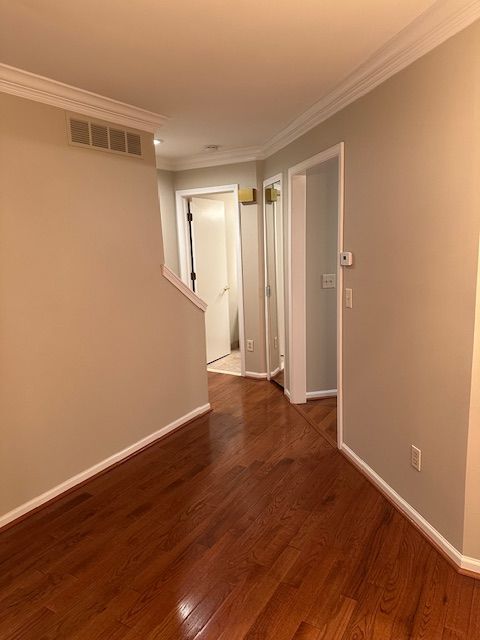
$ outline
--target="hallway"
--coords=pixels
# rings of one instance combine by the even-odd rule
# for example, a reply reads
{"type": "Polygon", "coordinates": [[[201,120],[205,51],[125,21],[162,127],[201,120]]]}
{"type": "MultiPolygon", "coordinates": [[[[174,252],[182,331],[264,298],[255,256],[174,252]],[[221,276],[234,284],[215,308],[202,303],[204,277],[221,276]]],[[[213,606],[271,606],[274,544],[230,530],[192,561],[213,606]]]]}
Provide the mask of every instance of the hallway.
{"type": "Polygon", "coordinates": [[[480,638],[480,581],[458,575],[409,523],[286,401],[280,390],[270,383],[209,373],[212,413],[195,421],[0,535],[0,637],[4,640],[222,640],[417,639],[480,638]]]}

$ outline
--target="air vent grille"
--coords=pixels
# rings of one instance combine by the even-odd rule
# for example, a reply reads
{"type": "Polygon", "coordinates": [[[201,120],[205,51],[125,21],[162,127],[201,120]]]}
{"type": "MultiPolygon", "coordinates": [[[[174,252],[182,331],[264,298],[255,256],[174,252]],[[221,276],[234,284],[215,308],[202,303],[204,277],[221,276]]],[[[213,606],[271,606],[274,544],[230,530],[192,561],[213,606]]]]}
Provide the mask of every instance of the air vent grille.
{"type": "Polygon", "coordinates": [[[90,126],[91,132],[91,136],[92,146],[107,149],[109,148],[108,133],[108,129],[106,126],[93,123],[92,122],[90,126]]]}
{"type": "Polygon", "coordinates": [[[74,117],[68,117],[68,126],[69,140],[70,144],[98,149],[112,152],[120,154],[141,157],[142,153],[141,137],[139,134],[114,127],[108,125],[81,119],[74,117]]]}
{"type": "Polygon", "coordinates": [[[127,149],[129,154],[140,156],[142,155],[141,146],[141,139],[140,135],[129,132],[126,132],[127,144],[127,149]]]}
{"type": "Polygon", "coordinates": [[[125,131],[116,129],[110,128],[110,148],[113,150],[124,153],[126,152],[126,140],[125,131]]]}
{"type": "Polygon", "coordinates": [[[78,144],[86,145],[90,145],[90,141],[89,122],[71,119],[70,121],[70,125],[71,141],[78,144]]]}

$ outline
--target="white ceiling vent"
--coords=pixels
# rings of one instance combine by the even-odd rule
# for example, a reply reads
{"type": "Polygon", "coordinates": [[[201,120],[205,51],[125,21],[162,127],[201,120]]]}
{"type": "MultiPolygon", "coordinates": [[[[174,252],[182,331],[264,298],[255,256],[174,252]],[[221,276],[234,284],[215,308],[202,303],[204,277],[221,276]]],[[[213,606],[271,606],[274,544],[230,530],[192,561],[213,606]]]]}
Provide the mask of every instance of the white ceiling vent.
{"type": "Polygon", "coordinates": [[[74,116],[67,116],[68,131],[69,141],[71,145],[93,148],[120,154],[133,156],[142,157],[141,135],[102,123],[92,121],[74,116]]]}

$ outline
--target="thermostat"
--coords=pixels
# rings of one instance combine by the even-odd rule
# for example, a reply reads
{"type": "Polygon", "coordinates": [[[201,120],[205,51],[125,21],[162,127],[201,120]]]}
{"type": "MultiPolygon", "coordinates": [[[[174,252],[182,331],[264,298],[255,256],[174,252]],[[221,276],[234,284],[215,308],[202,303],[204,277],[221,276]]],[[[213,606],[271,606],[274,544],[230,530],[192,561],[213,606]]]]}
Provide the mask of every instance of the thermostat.
{"type": "Polygon", "coordinates": [[[340,265],[343,266],[351,266],[353,263],[353,256],[352,252],[346,251],[348,252],[341,252],[340,255],[340,265]]]}

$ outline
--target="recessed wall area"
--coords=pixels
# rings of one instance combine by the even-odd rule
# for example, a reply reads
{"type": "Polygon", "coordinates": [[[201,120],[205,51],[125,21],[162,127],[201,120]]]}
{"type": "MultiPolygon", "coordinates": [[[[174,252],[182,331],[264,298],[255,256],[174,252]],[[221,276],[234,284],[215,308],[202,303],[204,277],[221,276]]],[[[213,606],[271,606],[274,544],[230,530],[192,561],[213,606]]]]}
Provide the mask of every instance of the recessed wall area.
{"type": "MultiPolygon", "coordinates": [[[[245,367],[247,372],[266,377],[265,330],[263,271],[263,238],[262,191],[261,187],[257,191],[257,201],[251,204],[240,204],[241,248],[243,263],[243,291],[245,326],[245,340],[253,340],[253,351],[249,351],[245,348],[245,367]]],[[[165,251],[165,262],[178,275],[180,274],[175,203],[175,192],[181,190],[204,189],[221,185],[236,184],[240,186],[257,188],[261,173],[258,165],[254,161],[235,164],[172,172],[158,169],[157,176],[162,225],[164,237],[169,239],[169,246],[165,251]]],[[[236,337],[236,327],[238,323],[234,314],[231,324],[232,339],[236,337]]],[[[226,232],[231,235],[233,230],[230,226],[226,232]]],[[[229,260],[230,268],[233,272],[233,263],[229,260]]],[[[237,297],[240,292],[233,292],[237,297]]]]}

